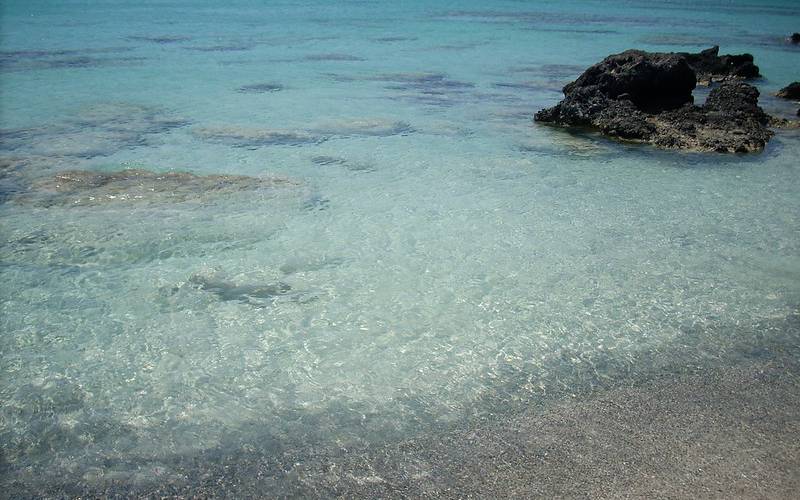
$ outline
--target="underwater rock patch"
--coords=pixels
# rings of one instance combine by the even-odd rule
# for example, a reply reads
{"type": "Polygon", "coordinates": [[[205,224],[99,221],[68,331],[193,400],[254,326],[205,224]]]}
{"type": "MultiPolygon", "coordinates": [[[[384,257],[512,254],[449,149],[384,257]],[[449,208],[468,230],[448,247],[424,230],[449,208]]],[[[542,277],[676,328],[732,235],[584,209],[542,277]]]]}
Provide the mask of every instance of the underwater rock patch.
{"type": "Polygon", "coordinates": [[[0,157],[0,203],[4,203],[8,200],[13,198],[24,192],[27,188],[28,181],[23,174],[23,170],[28,168],[32,164],[27,159],[16,157],[0,157]]]}
{"type": "Polygon", "coordinates": [[[184,51],[185,50],[200,52],[237,52],[251,50],[253,47],[253,45],[219,45],[205,46],[183,47],[184,51]]]}
{"type": "Polygon", "coordinates": [[[363,118],[357,118],[355,119],[341,119],[320,123],[311,129],[316,133],[328,136],[372,136],[383,137],[413,133],[413,128],[408,122],[379,119],[363,118]]]}
{"type": "Polygon", "coordinates": [[[371,79],[378,81],[392,82],[392,86],[386,87],[396,90],[408,90],[431,91],[446,89],[464,89],[473,88],[475,85],[471,83],[454,80],[442,73],[399,73],[395,74],[384,74],[371,79]]]}
{"type": "Polygon", "coordinates": [[[650,53],[638,50],[629,50],[609,57],[587,69],[578,79],[564,87],[564,99],[554,107],[542,110],[535,114],[535,121],[563,126],[590,127],[612,137],[649,143],[665,148],[715,152],[748,152],[761,150],[773,134],[767,128],[770,118],[758,105],[759,91],[754,87],[741,82],[727,82],[712,90],[704,106],[694,106],[692,92],[696,85],[695,71],[682,53],[650,53]]]}
{"type": "Polygon", "coordinates": [[[270,93],[279,91],[284,90],[284,86],[280,84],[274,83],[259,83],[255,84],[245,85],[238,88],[237,91],[241,93],[270,93]]]}
{"type": "Polygon", "coordinates": [[[372,38],[371,40],[377,42],[388,43],[408,41],[414,41],[418,39],[417,37],[403,36],[387,36],[383,37],[372,38]]]}
{"type": "Polygon", "coordinates": [[[192,40],[191,38],[186,36],[172,35],[150,36],[144,35],[143,36],[137,35],[132,36],[128,36],[127,39],[133,41],[137,41],[154,43],[163,45],[166,44],[171,44],[183,42],[192,40]]]}
{"type": "Polygon", "coordinates": [[[90,106],[79,111],[71,118],[45,126],[0,130],[0,151],[12,152],[16,155],[33,156],[68,157],[87,159],[112,155],[121,150],[149,144],[153,136],[187,125],[189,121],[157,108],[121,103],[107,103],[90,106]]]}
{"type": "MultiPolygon", "coordinates": [[[[476,10],[454,10],[442,14],[439,19],[494,24],[517,24],[536,31],[576,31],[587,30],[585,26],[602,25],[629,26],[679,26],[683,27],[689,24],[696,26],[709,26],[710,22],[699,19],[691,21],[684,18],[677,18],[642,16],[624,16],[574,12],[564,13],[544,11],[476,10]],[[562,27],[577,26],[575,30],[567,30],[562,27]]],[[[602,28],[595,31],[604,32],[609,31],[602,28]]]]}
{"type": "Polygon", "coordinates": [[[386,82],[385,90],[400,91],[398,98],[406,100],[410,100],[428,105],[443,106],[449,106],[464,99],[466,92],[474,88],[474,84],[451,79],[447,75],[440,73],[400,73],[396,74],[385,74],[370,78],[370,80],[386,82]]]}
{"type": "Polygon", "coordinates": [[[43,59],[29,60],[4,60],[0,59],[0,69],[7,71],[29,71],[33,70],[81,68],[95,68],[113,66],[120,66],[135,65],[147,60],[147,57],[131,56],[105,57],[77,56],[70,57],[59,57],[43,59]]]}
{"type": "Polygon", "coordinates": [[[347,161],[346,159],[338,157],[326,156],[315,156],[311,158],[312,163],[322,166],[337,165],[344,165],[347,161]]]}
{"type": "Polygon", "coordinates": [[[542,82],[530,81],[525,81],[523,82],[496,82],[492,84],[493,87],[504,90],[539,92],[550,92],[559,93],[561,89],[555,84],[551,84],[542,82]]]}
{"type": "Polygon", "coordinates": [[[319,123],[304,130],[278,129],[256,129],[232,126],[222,127],[205,127],[197,128],[192,131],[193,135],[199,139],[216,143],[245,148],[254,148],[270,146],[298,146],[310,144],[320,144],[332,138],[363,137],[384,137],[396,135],[405,135],[416,131],[407,122],[378,119],[362,118],[342,119],[319,123]]]}
{"type": "Polygon", "coordinates": [[[279,177],[261,178],[237,175],[198,175],[186,172],[175,172],[159,173],[138,169],[128,169],[114,172],[100,172],[81,170],[74,170],[62,172],[54,176],[34,182],[26,193],[16,199],[21,202],[45,206],[78,206],[133,202],[175,202],[195,200],[201,200],[210,196],[231,194],[237,192],[295,186],[299,185],[294,181],[279,177]]]}
{"type": "Polygon", "coordinates": [[[524,66],[511,68],[510,71],[514,73],[531,73],[540,76],[552,79],[560,79],[572,76],[581,73],[584,69],[582,66],[569,64],[543,64],[536,66],[524,66]]]}
{"type": "Polygon", "coordinates": [[[7,71],[20,71],[46,69],[73,68],[85,68],[127,64],[140,62],[147,59],[142,57],[115,55],[132,51],[131,47],[99,47],[101,48],[37,50],[0,51],[0,69],[7,71]]]}
{"type": "Polygon", "coordinates": [[[188,284],[202,291],[211,293],[219,300],[225,302],[237,302],[259,308],[267,307],[281,300],[302,304],[314,301],[319,298],[316,294],[305,291],[296,291],[288,284],[282,281],[266,283],[240,283],[225,279],[215,275],[207,276],[200,274],[195,274],[189,278],[188,284]]]}
{"type": "Polygon", "coordinates": [[[321,135],[315,134],[300,130],[264,129],[255,129],[229,126],[231,127],[203,127],[192,130],[192,134],[201,140],[243,148],[253,148],[278,145],[297,146],[308,144],[318,144],[324,142],[327,138],[321,135]]]}
{"type": "Polygon", "coordinates": [[[331,156],[319,155],[311,158],[312,163],[321,166],[341,166],[348,170],[356,172],[372,172],[376,169],[371,165],[366,163],[352,162],[345,158],[331,156]]]}
{"type": "Polygon", "coordinates": [[[198,275],[195,275],[190,278],[190,283],[197,285],[200,289],[214,294],[224,301],[230,301],[249,302],[254,299],[272,299],[279,296],[285,295],[291,291],[291,286],[283,282],[279,282],[265,285],[257,284],[253,284],[239,285],[232,282],[216,278],[211,278],[198,275]]]}
{"type": "Polygon", "coordinates": [[[309,61],[348,61],[352,62],[365,61],[365,59],[360,57],[348,54],[334,53],[330,53],[326,54],[313,54],[304,56],[302,60],[309,61]]]}

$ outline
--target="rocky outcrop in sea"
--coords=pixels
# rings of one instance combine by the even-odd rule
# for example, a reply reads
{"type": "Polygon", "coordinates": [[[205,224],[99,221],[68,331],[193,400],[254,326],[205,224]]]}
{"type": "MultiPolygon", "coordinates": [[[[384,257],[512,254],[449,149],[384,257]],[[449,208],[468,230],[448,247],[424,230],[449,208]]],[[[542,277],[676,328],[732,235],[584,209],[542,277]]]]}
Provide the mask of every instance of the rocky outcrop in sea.
{"type": "Polygon", "coordinates": [[[713,152],[749,152],[761,150],[773,134],[767,127],[770,118],[758,105],[759,92],[755,87],[737,80],[758,75],[758,68],[752,63],[752,56],[719,56],[715,47],[698,54],[670,53],[651,53],[639,50],[629,50],[609,57],[587,69],[578,79],[564,87],[564,99],[554,107],[539,111],[535,116],[536,121],[555,125],[593,128],[611,137],[647,143],[663,148],[713,152]],[[698,71],[715,79],[723,79],[723,84],[711,90],[705,105],[695,105],[692,92],[697,84],[698,71]]]}
{"type": "Polygon", "coordinates": [[[726,55],[719,56],[719,46],[714,46],[698,53],[679,53],[680,56],[684,57],[689,65],[695,72],[698,84],[709,85],[715,82],[742,79],[751,79],[760,77],[759,68],[754,63],[752,54],[726,55]]]}
{"type": "Polygon", "coordinates": [[[781,89],[776,95],[781,98],[793,100],[800,100],[800,82],[794,82],[781,89]]]}

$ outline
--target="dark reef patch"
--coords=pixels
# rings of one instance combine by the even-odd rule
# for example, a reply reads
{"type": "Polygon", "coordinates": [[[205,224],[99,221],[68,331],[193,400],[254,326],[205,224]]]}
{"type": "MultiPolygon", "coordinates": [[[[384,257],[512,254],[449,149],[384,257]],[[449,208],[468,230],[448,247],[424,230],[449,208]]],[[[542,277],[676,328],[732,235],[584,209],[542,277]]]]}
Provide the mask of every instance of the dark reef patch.
{"type": "Polygon", "coordinates": [[[385,43],[389,43],[409,41],[415,41],[419,39],[417,37],[403,36],[388,36],[384,37],[373,38],[370,40],[377,42],[385,43]]]}
{"type": "Polygon", "coordinates": [[[641,36],[636,40],[640,43],[650,45],[683,46],[707,46],[712,45],[716,42],[723,42],[730,43],[729,39],[722,39],[721,38],[695,34],[679,33],[667,33],[665,34],[649,34],[641,36]]]}
{"type": "Polygon", "coordinates": [[[268,129],[257,129],[229,126],[227,127],[205,127],[193,129],[191,134],[202,140],[215,143],[250,149],[267,146],[299,146],[309,144],[318,144],[328,140],[325,136],[300,130],[268,129]]]}
{"type": "Polygon", "coordinates": [[[242,86],[237,89],[237,92],[244,93],[271,93],[281,91],[286,88],[281,84],[275,83],[258,83],[256,84],[251,84],[242,86]]]}
{"type": "Polygon", "coordinates": [[[134,35],[126,37],[128,40],[153,43],[162,45],[173,44],[190,41],[191,37],[176,35],[162,35],[158,36],[146,35],[134,35]]]}
{"type": "Polygon", "coordinates": [[[351,161],[345,158],[332,156],[319,155],[311,158],[312,163],[319,166],[339,166],[354,172],[374,172],[375,170],[374,166],[368,163],[356,162],[351,161]]]}
{"type": "Polygon", "coordinates": [[[25,192],[16,197],[16,202],[44,206],[77,206],[134,203],[201,201],[210,197],[227,195],[238,192],[297,186],[297,182],[281,177],[253,177],[237,175],[198,175],[186,172],[172,172],[160,173],[139,169],[128,169],[112,172],[74,170],[61,172],[51,177],[40,179],[32,183],[25,192]]]}
{"type": "Polygon", "coordinates": [[[408,122],[381,119],[361,118],[343,119],[333,120],[312,125],[310,130],[317,134],[319,134],[329,137],[385,137],[397,135],[407,135],[415,132],[415,130],[408,122]]]}
{"type": "Polygon", "coordinates": [[[322,166],[337,165],[344,165],[348,161],[345,159],[340,157],[326,156],[315,156],[311,158],[312,163],[322,166]]]}
{"type": "Polygon", "coordinates": [[[0,51],[0,62],[28,59],[43,59],[56,57],[73,56],[79,56],[103,54],[129,52],[133,50],[131,47],[103,47],[99,48],[69,49],[37,50],[0,51]]]}
{"type": "Polygon", "coordinates": [[[360,137],[385,137],[397,135],[406,135],[416,131],[411,125],[405,122],[377,119],[340,119],[335,121],[321,122],[303,129],[258,129],[233,126],[196,128],[192,131],[193,135],[201,140],[243,148],[256,148],[270,146],[299,146],[311,144],[320,144],[330,139],[337,138],[360,137]]]}
{"type": "MultiPolygon", "coordinates": [[[[564,13],[545,11],[462,10],[454,10],[438,16],[440,19],[454,21],[517,25],[527,28],[541,30],[562,30],[564,26],[570,29],[587,30],[593,29],[583,27],[596,25],[611,26],[638,26],[642,27],[659,26],[684,26],[689,25],[701,27],[714,26],[712,22],[699,18],[692,20],[659,16],[626,16],[582,13],[576,12],[564,13]],[[575,26],[580,28],[571,28],[575,26]]],[[[602,28],[598,28],[603,31],[613,31],[602,28]]]]}
{"type": "Polygon", "coordinates": [[[546,32],[564,33],[587,34],[617,34],[620,32],[616,30],[604,29],[573,28],[555,28],[538,27],[534,28],[529,28],[533,31],[546,32]]]}
{"type": "Polygon", "coordinates": [[[395,98],[399,100],[406,100],[432,106],[451,106],[468,99],[470,91],[476,86],[472,83],[460,81],[449,78],[446,74],[433,72],[429,73],[403,73],[378,75],[367,79],[372,81],[386,82],[385,89],[397,92],[395,98]]]}
{"type": "MultiPolygon", "coordinates": [[[[225,302],[236,302],[258,308],[270,307],[279,301],[288,301],[298,304],[305,304],[316,301],[320,298],[318,294],[307,291],[294,290],[292,286],[282,281],[262,283],[243,283],[215,275],[194,274],[188,281],[187,285],[212,294],[219,300],[225,302]]],[[[179,291],[182,287],[177,287],[173,292],[179,291]]]]}
{"type": "Polygon", "coordinates": [[[36,50],[8,51],[0,51],[0,71],[21,71],[74,68],[89,68],[138,64],[148,59],[144,57],[116,55],[132,51],[131,47],[107,47],[103,48],[36,50]]]}
{"type": "Polygon", "coordinates": [[[538,76],[550,79],[556,79],[560,80],[565,78],[577,76],[585,70],[583,66],[568,64],[542,64],[540,65],[534,65],[515,67],[510,68],[509,72],[516,73],[529,73],[538,76]]]}
{"type": "Polygon", "coordinates": [[[18,156],[35,156],[68,157],[87,159],[112,155],[121,150],[148,145],[156,135],[187,125],[188,121],[158,108],[121,103],[107,103],[90,106],[79,111],[71,118],[45,126],[0,130],[0,151],[10,152],[18,156]]]}
{"type": "Polygon", "coordinates": [[[23,158],[7,157],[0,157],[0,204],[1,204],[25,191],[26,187],[26,183],[21,174],[21,170],[29,165],[23,158]]]}
{"type": "Polygon", "coordinates": [[[218,297],[221,301],[234,301],[251,304],[259,304],[264,300],[271,300],[277,297],[286,295],[292,290],[291,286],[283,282],[279,282],[267,284],[237,284],[233,282],[217,278],[195,275],[190,278],[189,282],[197,286],[201,290],[212,293],[218,297]]]}
{"type": "Polygon", "coordinates": [[[497,82],[492,84],[493,87],[501,89],[522,90],[534,92],[553,92],[558,93],[562,90],[558,85],[544,83],[533,81],[526,81],[524,82],[497,82]]]}
{"type": "Polygon", "coordinates": [[[228,45],[221,45],[199,46],[186,46],[182,48],[185,50],[200,52],[239,52],[251,50],[253,49],[254,45],[235,44],[228,45]]]}
{"type": "Polygon", "coordinates": [[[365,61],[365,59],[360,57],[348,54],[336,53],[328,53],[324,54],[312,54],[304,56],[302,60],[309,61],[335,61],[352,62],[365,61]]]}

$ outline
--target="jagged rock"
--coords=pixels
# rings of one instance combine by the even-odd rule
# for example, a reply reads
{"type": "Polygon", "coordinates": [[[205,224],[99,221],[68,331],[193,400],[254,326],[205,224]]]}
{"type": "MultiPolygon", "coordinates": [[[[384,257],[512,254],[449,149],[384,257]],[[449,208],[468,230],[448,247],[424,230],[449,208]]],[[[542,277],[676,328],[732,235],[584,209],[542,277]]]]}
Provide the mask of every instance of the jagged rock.
{"type": "Polygon", "coordinates": [[[646,112],[656,112],[674,108],[693,102],[692,91],[695,86],[694,73],[683,58],[674,54],[652,54],[637,50],[630,50],[619,54],[610,56],[586,70],[578,79],[564,87],[565,98],[555,107],[538,112],[535,117],[537,121],[567,125],[596,127],[611,135],[632,139],[646,139],[654,130],[646,121],[646,112]]]}
{"type": "Polygon", "coordinates": [[[776,95],[782,98],[796,100],[800,100],[800,82],[793,82],[779,91],[776,95]]]}
{"type": "Polygon", "coordinates": [[[697,82],[704,85],[731,79],[750,79],[760,77],[759,68],[754,63],[752,54],[728,55],[719,56],[719,47],[715,46],[697,53],[680,53],[696,73],[697,82]]]}
{"type": "Polygon", "coordinates": [[[564,87],[565,98],[554,107],[540,111],[535,116],[536,121],[565,126],[578,126],[594,128],[611,137],[651,143],[659,147],[703,151],[736,152],[756,151],[764,147],[772,134],[767,128],[769,118],[758,106],[759,91],[754,87],[740,82],[727,82],[712,90],[704,106],[693,106],[692,90],[695,86],[695,75],[684,54],[664,53],[649,53],[637,50],[631,50],[610,56],[586,70],[578,79],[564,87]]]}
{"type": "Polygon", "coordinates": [[[795,32],[789,37],[789,41],[794,44],[800,44],[800,33],[795,32]]]}
{"type": "Polygon", "coordinates": [[[738,82],[725,84],[712,90],[703,106],[685,106],[679,109],[652,116],[649,120],[656,125],[656,131],[650,139],[655,146],[689,150],[740,153],[758,151],[764,147],[773,134],[767,127],[770,118],[758,105],[759,91],[754,87],[745,83],[738,82]]]}

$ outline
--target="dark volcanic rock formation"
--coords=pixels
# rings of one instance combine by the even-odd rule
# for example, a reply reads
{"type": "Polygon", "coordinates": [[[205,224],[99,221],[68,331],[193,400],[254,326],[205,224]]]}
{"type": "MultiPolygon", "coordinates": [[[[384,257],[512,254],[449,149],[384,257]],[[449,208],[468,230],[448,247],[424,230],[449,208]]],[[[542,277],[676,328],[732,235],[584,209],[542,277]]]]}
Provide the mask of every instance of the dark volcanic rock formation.
{"type": "Polygon", "coordinates": [[[712,90],[703,106],[687,106],[651,117],[650,121],[655,124],[656,131],[650,139],[652,143],[660,147],[701,151],[732,152],[740,153],[758,151],[764,147],[773,134],[767,127],[770,118],[758,105],[759,92],[754,86],[739,82],[725,84],[712,90]]]}
{"type": "Polygon", "coordinates": [[[675,108],[693,102],[692,91],[695,86],[695,75],[683,57],[675,54],[652,54],[642,51],[631,50],[610,56],[586,70],[578,79],[564,87],[565,98],[555,107],[538,112],[534,118],[538,121],[566,125],[595,127],[608,134],[622,138],[647,140],[654,132],[654,127],[647,119],[647,114],[675,108]]]}
{"type": "Polygon", "coordinates": [[[695,72],[684,54],[668,53],[652,53],[636,50],[630,50],[619,54],[610,56],[588,69],[575,81],[563,87],[565,97],[557,106],[537,112],[536,121],[565,126],[579,126],[595,128],[612,137],[651,143],[660,147],[699,151],[744,152],[761,150],[773,134],[766,128],[769,118],[757,105],[759,93],[756,88],[742,82],[728,82],[712,90],[704,106],[693,105],[692,91],[696,83],[695,72]]]}
{"type": "Polygon", "coordinates": [[[779,91],[776,95],[782,98],[796,100],[800,100],[800,82],[793,82],[779,91]]]}
{"type": "Polygon", "coordinates": [[[759,68],[754,63],[752,54],[728,55],[719,56],[719,47],[715,46],[695,54],[691,53],[680,53],[696,73],[698,83],[707,85],[715,81],[719,82],[731,79],[748,79],[760,77],[759,68]]]}

